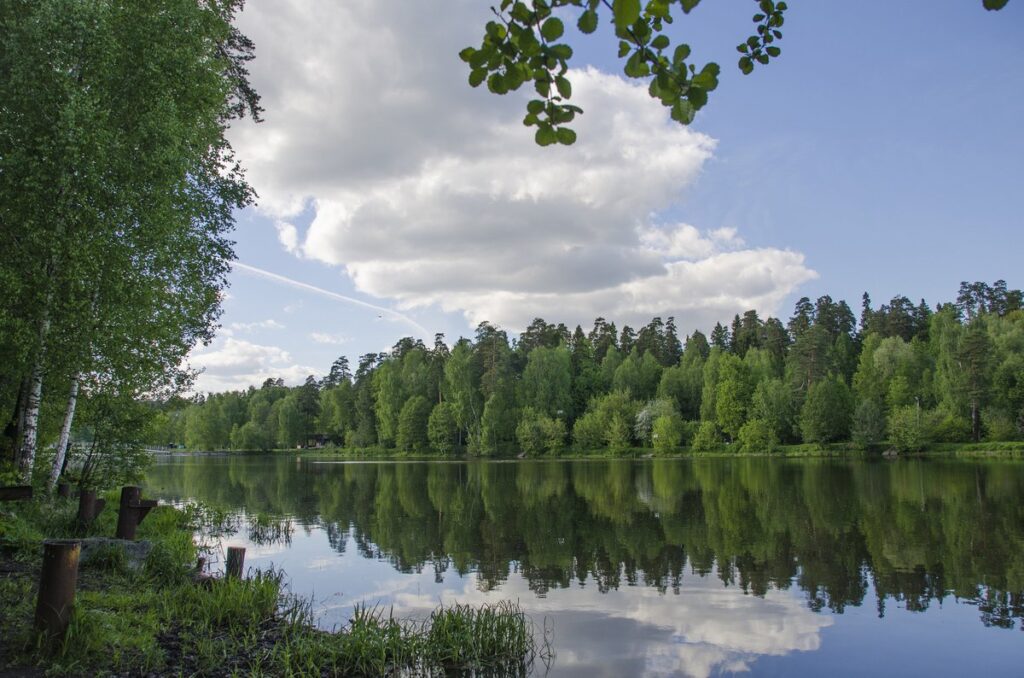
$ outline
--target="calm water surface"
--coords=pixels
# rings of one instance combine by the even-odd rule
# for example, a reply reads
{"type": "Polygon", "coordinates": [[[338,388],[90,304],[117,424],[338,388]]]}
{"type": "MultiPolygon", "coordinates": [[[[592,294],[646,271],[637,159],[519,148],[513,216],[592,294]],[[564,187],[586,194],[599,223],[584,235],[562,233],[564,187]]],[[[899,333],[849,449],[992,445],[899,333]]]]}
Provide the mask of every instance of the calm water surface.
{"type": "Polygon", "coordinates": [[[516,599],[537,624],[553,628],[553,676],[708,676],[736,673],[785,676],[890,675],[1022,676],[1024,668],[1024,464],[902,460],[895,462],[751,459],[574,461],[348,463],[325,458],[208,456],[162,458],[149,472],[146,493],[167,501],[197,500],[230,511],[238,530],[219,545],[246,545],[248,567],[283,567],[295,593],[313,597],[322,627],[344,625],[356,604],[386,605],[400,617],[424,617],[440,603],[516,599]]]}

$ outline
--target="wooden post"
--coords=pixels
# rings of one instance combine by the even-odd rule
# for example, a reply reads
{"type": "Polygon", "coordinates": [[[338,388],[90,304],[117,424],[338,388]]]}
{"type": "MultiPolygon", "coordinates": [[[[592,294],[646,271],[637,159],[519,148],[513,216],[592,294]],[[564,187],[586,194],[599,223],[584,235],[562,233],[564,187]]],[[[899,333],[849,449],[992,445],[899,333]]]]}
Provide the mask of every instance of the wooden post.
{"type": "Polygon", "coordinates": [[[228,547],[227,551],[226,572],[226,576],[231,577],[242,578],[245,553],[245,547],[228,547]]]}
{"type": "Polygon", "coordinates": [[[80,549],[80,542],[75,540],[45,540],[44,551],[35,618],[35,628],[45,633],[50,641],[58,641],[63,639],[67,630],[74,604],[80,549]]]}
{"type": "Polygon", "coordinates": [[[88,490],[84,488],[80,490],[78,514],[77,519],[80,526],[84,528],[91,524],[104,507],[105,503],[105,499],[97,499],[95,490],[88,490]]]}
{"type": "Polygon", "coordinates": [[[141,498],[141,488],[137,486],[124,486],[120,498],[118,520],[115,537],[119,539],[134,540],[137,526],[139,522],[137,512],[133,509],[133,505],[137,505],[141,498]]]}
{"type": "Polygon", "coordinates": [[[141,523],[151,509],[157,506],[156,500],[141,500],[141,488],[136,486],[124,486],[122,490],[120,500],[117,529],[115,535],[117,539],[134,540],[137,526],[141,523]]]}

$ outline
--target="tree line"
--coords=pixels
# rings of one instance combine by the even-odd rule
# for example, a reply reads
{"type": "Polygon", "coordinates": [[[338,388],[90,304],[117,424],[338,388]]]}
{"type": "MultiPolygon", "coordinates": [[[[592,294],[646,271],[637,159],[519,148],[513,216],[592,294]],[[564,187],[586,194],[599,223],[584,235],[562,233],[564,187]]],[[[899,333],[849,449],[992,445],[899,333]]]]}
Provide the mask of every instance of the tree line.
{"type": "Polygon", "coordinates": [[[686,445],[696,451],[727,449],[766,453],[783,444],[849,443],[860,448],[891,447],[901,451],[919,450],[932,442],[1004,441],[1024,439],[1024,295],[1001,281],[962,283],[956,301],[931,307],[900,295],[876,308],[865,293],[859,320],[845,301],[799,299],[788,322],[748,311],[707,334],[697,331],[681,340],[673,318],[655,318],[638,330],[597,317],[589,332],[536,319],[516,339],[487,321],[449,347],[439,334],[432,346],[404,337],[389,352],[361,355],[353,373],[345,356],[335,361],[328,375],[291,388],[274,378],[250,389],[151,404],[156,413],[148,434],[150,443],[201,449],[263,450],[325,444],[354,449],[380,448],[409,452],[551,455],[568,448],[623,454],[642,447],[668,452],[686,445]]]}

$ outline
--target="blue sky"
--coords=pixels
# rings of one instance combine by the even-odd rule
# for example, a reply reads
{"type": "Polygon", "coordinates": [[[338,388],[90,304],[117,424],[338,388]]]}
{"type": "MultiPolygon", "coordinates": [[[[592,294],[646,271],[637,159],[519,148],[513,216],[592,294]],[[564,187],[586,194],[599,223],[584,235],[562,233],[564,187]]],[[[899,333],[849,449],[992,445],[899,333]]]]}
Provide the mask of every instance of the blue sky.
{"type": "Polygon", "coordinates": [[[264,98],[266,123],[234,128],[230,136],[260,198],[259,207],[238,214],[237,258],[216,341],[193,352],[192,364],[205,369],[198,390],[237,389],[275,375],[295,384],[310,373],[324,374],[335,357],[383,350],[402,336],[470,336],[476,323],[487,318],[515,332],[534,316],[588,326],[596,314],[637,326],[654,315],[675,316],[682,331],[703,330],[748,308],[786,318],[799,296],[845,298],[856,311],[865,289],[878,304],[899,293],[933,303],[952,299],[961,280],[1006,280],[1011,287],[1024,286],[1019,263],[1024,246],[1020,209],[1024,151],[1024,78],[1021,74],[1024,7],[1019,1],[994,14],[973,1],[829,2],[797,3],[788,11],[781,58],[745,77],[735,67],[735,46],[750,32],[755,3],[738,0],[707,0],[671,28],[673,42],[688,42],[698,63],[711,59],[723,65],[721,84],[692,126],[682,129],[635,82],[624,79],[608,31],[587,37],[567,32],[575,47],[574,98],[584,109],[574,147],[538,149],[521,120],[525,93],[500,97],[468,87],[457,50],[478,41],[490,4],[468,0],[412,3],[381,0],[324,2],[249,3],[240,25],[257,43],[252,79],[264,98]]]}

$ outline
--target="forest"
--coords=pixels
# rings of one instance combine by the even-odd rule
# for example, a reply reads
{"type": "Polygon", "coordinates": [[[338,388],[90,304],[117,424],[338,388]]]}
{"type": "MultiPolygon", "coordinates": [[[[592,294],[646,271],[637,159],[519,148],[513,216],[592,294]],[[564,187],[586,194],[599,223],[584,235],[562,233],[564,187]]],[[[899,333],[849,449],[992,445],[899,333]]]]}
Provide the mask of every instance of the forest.
{"type": "Polygon", "coordinates": [[[680,340],[674,319],[655,318],[637,330],[598,317],[589,332],[536,319],[516,338],[484,321],[471,339],[461,338],[450,347],[439,334],[432,346],[404,337],[389,352],[361,355],[353,373],[347,356],[338,358],[323,379],[310,375],[302,385],[287,388],[279,378],[238,391],[150,402],[152,419],[145,435],[149,444],[203,450],[260,450],[325,446],[359,450],[472,455],[555,455],[567,451],[619,455],[649,448],[658,453],[724,451],[766,453],[785,445],[811,444],[815,449],[837,443],[845,449],[920,451],[934,443],[999,442],[1024,440],[1024,294],[1001,281],[962,283],[955,301],[933,307],[898,296],[876,308],[864,294],[859,321],[845,300],[800,298],[788,322],[747,311],[728,326],[717,323],[708,336],[698,330],[680,340]]]}

